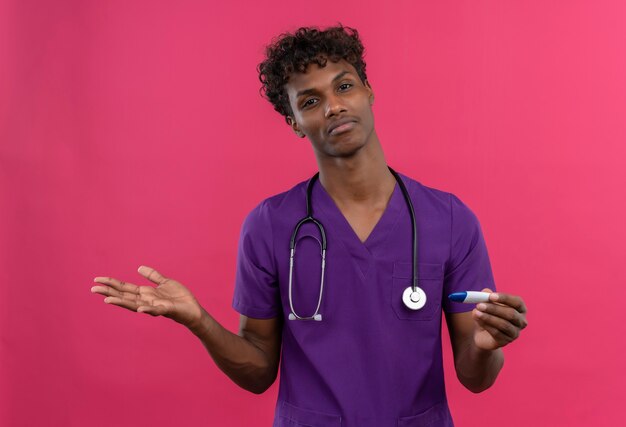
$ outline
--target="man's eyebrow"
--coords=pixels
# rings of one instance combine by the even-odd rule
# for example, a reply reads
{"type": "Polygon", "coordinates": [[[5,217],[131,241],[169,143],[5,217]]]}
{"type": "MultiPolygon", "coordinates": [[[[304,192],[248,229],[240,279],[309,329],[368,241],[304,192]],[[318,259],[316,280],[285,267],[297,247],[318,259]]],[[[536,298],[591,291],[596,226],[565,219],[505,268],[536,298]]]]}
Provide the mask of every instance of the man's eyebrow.
{"type": "Polygon", "coordinates": [[[347,70],[345,70],[335,76],[332,81],[333,83],[342,78],[347,74],[351,74],[351,72],[347,70]]]}
{"type": "MultiPolygon", "coordinates": [[[[308,95],[316,92],[316,89],[310,88],[311,89],[307,89],[297,92],[296,97],[297,98],[304,95],[308,95]]],[[[338,74],[333,78],[332,83],[333,83],[342,78],[347,74],[351,74],[351,72],[347,70],[344,70],[338,74]]]]}

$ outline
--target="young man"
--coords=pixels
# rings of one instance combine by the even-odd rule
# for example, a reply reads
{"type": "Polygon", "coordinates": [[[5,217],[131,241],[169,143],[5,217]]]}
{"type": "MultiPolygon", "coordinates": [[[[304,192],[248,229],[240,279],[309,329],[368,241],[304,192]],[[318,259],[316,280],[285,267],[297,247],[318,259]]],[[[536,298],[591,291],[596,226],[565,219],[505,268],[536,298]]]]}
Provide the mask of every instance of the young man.
{"type": "Polygon", "coordinates": [[[233,307],[242,314],[238,336],[224,329],[204,310],[184,286],[144,265],[138,272],[159,286],[138,286],[99,276],[92,291],[107,296],[105,302],[148,314],[166,316],[188,327],[203,343],[219,367],[239,386],[260,394],[274,382],[280,362],[281,376],[274,426],[452,426],[445,394],[441,350],[441,310],[445,311],[458,378],[470,391],[481,392],[493,384],[503,363],[502,347],[516,339],[527,324],[523,299],[504,293],[491,293],[488,301],[475,306],[450,302],[447,294],[465,291],[490,291],[495,288],[485,243],[476,217],[458,198],[395,173],[387,165],[374,126],[372,110],[375,95],[367,79],[362,46],[355,29],[336,27],[321,31],[307,27],[281,37],[267,49],[267,59],[258,67],[266,96],[299,137],[310,139],[319,167],[319,175],[261,203],[248,216],[242,228],[233,307]]]}

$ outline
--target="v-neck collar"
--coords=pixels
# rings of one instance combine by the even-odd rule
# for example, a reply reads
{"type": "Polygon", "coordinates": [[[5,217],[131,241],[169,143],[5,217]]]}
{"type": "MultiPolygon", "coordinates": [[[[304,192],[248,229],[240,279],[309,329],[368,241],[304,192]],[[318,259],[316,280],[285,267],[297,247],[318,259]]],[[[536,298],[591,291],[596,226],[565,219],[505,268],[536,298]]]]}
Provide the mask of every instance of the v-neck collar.
{"type": "Polygon", "coordinates": [[[322,221],[327,231],[329,250],[331,245],[342,245],[358,266],[363,278],[366,277],[377,251],[383,250],[385,241],[391,233],[405,205],[402,192],[396,181],[395,186],[386,208],[366,240],[362,242],[334,201],[318,180],[314,185],[312,197],[313,213],[319,212],[324,219],[322,221]]]}

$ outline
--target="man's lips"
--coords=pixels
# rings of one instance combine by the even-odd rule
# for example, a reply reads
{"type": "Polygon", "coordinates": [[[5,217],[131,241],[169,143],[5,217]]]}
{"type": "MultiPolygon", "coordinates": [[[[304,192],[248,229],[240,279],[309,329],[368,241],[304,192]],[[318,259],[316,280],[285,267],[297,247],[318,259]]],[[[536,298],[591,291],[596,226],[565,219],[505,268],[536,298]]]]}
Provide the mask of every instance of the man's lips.
{"type": "Polygon", "coordinates": [[[342,119],[332,123],[328,128],[328,134],[334,135],[348,131],[354,128],[357,122],[353,119],[342,119]]]}

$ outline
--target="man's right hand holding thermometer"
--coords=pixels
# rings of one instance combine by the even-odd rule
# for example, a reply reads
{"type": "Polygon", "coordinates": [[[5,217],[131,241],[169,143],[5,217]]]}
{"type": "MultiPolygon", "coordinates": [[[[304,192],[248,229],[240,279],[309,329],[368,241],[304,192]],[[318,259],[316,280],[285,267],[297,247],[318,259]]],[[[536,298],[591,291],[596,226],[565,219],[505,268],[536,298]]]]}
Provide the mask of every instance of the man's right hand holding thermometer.
{"type": "Polygon", "coordinates": [[[526,306],[521,297],[502,293],[495,293],[486,287],[482,292],[472,291],[453,293],[448,296],[449,300],[459,303],[478,304],[471,314],[477,325],[474,337],[475,342],[478,347],[487,350],[494,350],[504,346],[517,339],[522,329],[527,328],[526,311],[526,306]]]}

